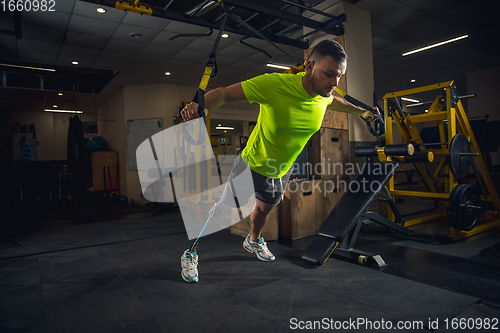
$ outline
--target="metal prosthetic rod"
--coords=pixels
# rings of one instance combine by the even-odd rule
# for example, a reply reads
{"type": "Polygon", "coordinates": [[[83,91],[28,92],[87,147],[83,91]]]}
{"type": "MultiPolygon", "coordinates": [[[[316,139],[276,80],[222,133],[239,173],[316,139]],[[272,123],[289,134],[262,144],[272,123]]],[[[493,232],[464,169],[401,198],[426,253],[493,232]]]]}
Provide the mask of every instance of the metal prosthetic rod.
{"type": "MultiPolygon", "coordinates": [[[[205,224],[198,237],[190,248],[190,251],[196,252],[199,243],[208,224],[213,217],[217,217],[221,210],[223,205],[228,204],[224,202],[224,193],[222,197],[218,202],[216,202],[209,212],[209,215],[205,224]]],[[[234,200],[235,208],[237,208],[241,221],[243,218],[240,206],[240,201],[237,196],[236,193],[232,178],[231,179],[231,175],[228,179],[227,183],[229,186],[232,199],[234,200]]],[[[228,206],[231,207],[231,205],[228,206]]]]}
{"type": "Polygon", "coordinates": [[[204,231],[208,224],[211,220],[213,217],[217,217],[220,211],[223,204],[220,200],[214,204],[214,206],[209,210],[209,215],[205,224],[198,237],[192,245],[189,250],[189,251],[196,252],[198,245],[201,240],[204,231]]]}

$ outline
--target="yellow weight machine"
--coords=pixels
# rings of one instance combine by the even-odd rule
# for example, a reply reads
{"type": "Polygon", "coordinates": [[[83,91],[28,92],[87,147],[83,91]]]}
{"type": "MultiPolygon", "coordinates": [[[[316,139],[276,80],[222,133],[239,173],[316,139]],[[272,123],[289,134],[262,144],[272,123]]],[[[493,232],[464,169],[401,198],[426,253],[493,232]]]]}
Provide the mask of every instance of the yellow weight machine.
{"type": "MultiPolygon", "coordinates": [[[[403,196],[426,198],[433,198],[435,202],[436,212],[427,216],[407,220],[404,226],[412,226],[447,216],[450,223],[450,237],[454,241],[475,235],[485,231],[500,227],[500,201],[461,101],[458,96],[453,80],[412,89],[389,93],[384,96],[384,104],[386,145],[393,145],[393,121],[401,134],[403,143],[413,144],[416,153],[409,157],[397,157],[400,162],[413,162],[428,191],[416,191],[396,189],[393,176],[388,184],[389,193],[394,197],[403,196]],[[441,91],[425,114],[404,114],[397,98],[435,90],[441,91]],[[438,121],[440,143],[424,143],[415,124],[438,121]],[[481,191],[473,185],[459,184],[459,179],[465,176],[470,165],[473,169],[481,191]],[[435,156],[437,167],[431,171],[431,163],[435,156]],[[444,101],[442,106],[440,99],[444,101]]],[[[391,157],[379,153],[379,160],[391,160],[391,157]]],[[[387,217],[394,222],[395,218],[389,208],[387,217]]]]}

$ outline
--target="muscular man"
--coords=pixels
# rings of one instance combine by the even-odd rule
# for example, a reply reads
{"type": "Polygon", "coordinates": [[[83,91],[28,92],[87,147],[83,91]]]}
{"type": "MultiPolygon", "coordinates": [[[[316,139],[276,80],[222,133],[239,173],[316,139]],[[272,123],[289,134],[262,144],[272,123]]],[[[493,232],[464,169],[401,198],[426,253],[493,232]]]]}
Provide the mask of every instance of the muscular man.
{"type": "MultiPolygon", "coordinates": [[[[260,234],[271,211],[280,201],[291,172],[291,167],[311,136],[320,129],[326,109],[359,115],[366,119],[375,120],[376,116],[371,112],[355,106],[343,99],[332,94],[347,66],[347,56],[341,45],[333,40],[324,40],[315,47],[305,65],[305,71],[297,74],[286,74],[280,73],[266,74],[226,87],[211,90],[205,96],[205,106],[210,111],[227,103],[244,101],[260,104],[260,113],[255,127],[250,136],[246,146],[232,168],[243,163],[251,169],[255,190],[255,205],[250,215],[251,225],[250,233],[243,242],[244,249],[251,253],[255,253],[258,259],[272,262],[275,258],[260,234]]],[[[187,282],[198,282],[198,257],[197,253],[186,250],[181,258],[182,269],[181,276],[187,282]]],[[[182,118],[187,121],[198,117],[197,104],[192,102],[181,111],[182,118]]]]}

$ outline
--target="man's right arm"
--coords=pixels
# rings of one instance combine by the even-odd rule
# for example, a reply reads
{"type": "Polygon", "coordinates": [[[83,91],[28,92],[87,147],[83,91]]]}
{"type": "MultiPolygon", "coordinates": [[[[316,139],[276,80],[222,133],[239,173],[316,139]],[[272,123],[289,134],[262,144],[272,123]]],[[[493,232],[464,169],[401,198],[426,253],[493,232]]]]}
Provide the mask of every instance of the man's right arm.
{"type": "Polygon", "coordinates": [[[247,100],[241,85],[241,83],[237,83],[227,87],[223,87],[212,90],[205,94],[205,105],[208,110],[212,110],[230,102],[241,102],[247,100]]]}
{"type": "MultiPolygon", "coordinates": [[[[212,90],[205,94],[205,106],[207,110],[212,110],[230,102],[239,102],[247,100],[244,93],[242,88],[241,83],[237,83],[227,87],[222,87],[212,90]]],[[[197,110],[198,104],[193,102],[185,106],[181,112],[181,117],[182,115],[184,121],[192,120],[199,117],[197,110]]]]}

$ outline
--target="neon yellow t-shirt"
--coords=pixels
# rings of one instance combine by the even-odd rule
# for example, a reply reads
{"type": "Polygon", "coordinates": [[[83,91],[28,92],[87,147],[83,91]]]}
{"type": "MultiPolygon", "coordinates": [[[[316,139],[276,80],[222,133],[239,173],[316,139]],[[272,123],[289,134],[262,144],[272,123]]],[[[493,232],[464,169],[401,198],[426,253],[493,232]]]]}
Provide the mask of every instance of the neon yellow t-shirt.
{"type": "Polygon", "coordinates": [[[279,178],[286,174],[301,152],[311,136],[320,129],[326,108],[332,100],[321,96],[312,97],[303,89],[302,78],[306,73],[302,72],[297,74],[284,74],[280,73],[266,74],[247,80],[241,83],[246,99],[251,103],[256,102],[260,104],[260,113],[255,127],[250,136],[246,146],[242,153],[242,157],[246,160],[251,169],[267,177],[279,178]]]}

